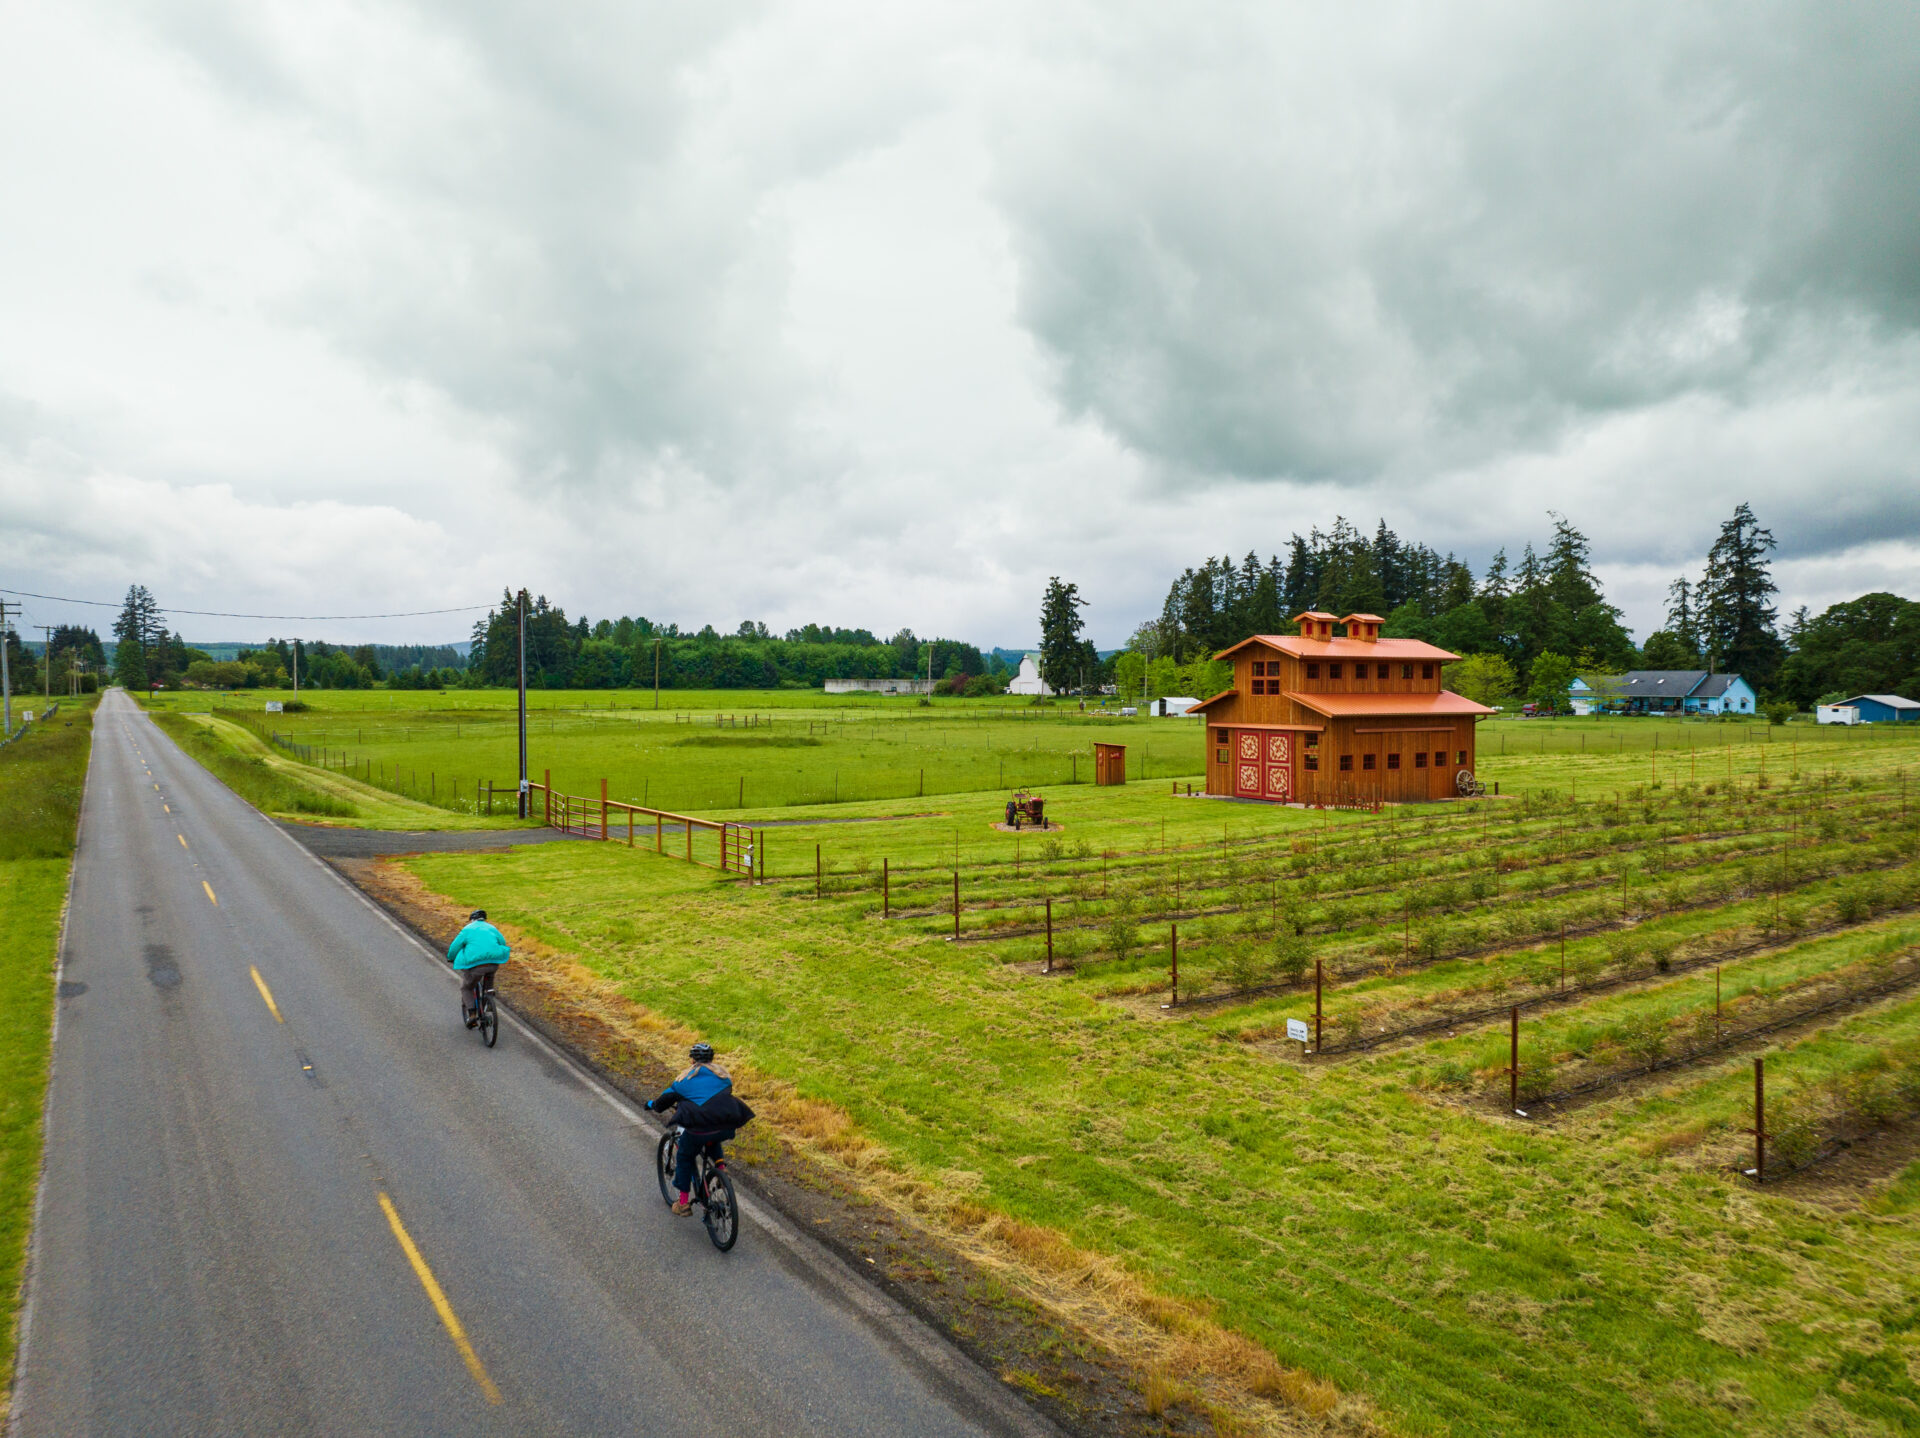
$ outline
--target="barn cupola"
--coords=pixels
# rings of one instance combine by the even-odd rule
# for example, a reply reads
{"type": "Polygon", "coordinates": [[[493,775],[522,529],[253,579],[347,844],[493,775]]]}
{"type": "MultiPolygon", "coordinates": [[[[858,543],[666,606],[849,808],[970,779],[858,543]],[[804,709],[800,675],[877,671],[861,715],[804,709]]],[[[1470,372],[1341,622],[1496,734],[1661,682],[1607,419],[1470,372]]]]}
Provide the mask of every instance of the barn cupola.
{"type": "Polygon", "coordinates": [[[1319,611],[1304,611],[1293,618],[1299,626],[1299,636],[1304,639],[1326,640],[1332,638],[1332,627],[1337,618],[1330,613],[1319,611]]]}
{"type": "Polygon", "coordinates": [[[1366,613],[1355,613],[1345,616],[1340,622],[1345,626],[1346,636],[1350,639],[1371,642],[1378,639],[1380,627],[1385,621],[1379,616],[1366,613]]]}

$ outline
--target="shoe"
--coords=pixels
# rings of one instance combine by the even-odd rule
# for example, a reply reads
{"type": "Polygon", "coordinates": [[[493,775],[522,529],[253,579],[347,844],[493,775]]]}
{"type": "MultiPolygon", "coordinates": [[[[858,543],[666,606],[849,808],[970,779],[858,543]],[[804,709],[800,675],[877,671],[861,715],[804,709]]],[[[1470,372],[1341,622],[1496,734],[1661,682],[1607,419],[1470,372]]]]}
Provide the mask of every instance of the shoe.
{"type": "Polygon", "coordinates": [[[677,1216],[686,1216],[691,1213],[693,1205],[690,1200],[676,1200],[672,1206],[672,1212],[677,1216]]]}
{"type": "Polygon", "coordinates": [[[479,1021],[479,1015],[469,1010],[463,1010],[463,1015],[465,1023],[465,1027],[469,1030],[475,1029],[478,1025],[479,1021]]]}

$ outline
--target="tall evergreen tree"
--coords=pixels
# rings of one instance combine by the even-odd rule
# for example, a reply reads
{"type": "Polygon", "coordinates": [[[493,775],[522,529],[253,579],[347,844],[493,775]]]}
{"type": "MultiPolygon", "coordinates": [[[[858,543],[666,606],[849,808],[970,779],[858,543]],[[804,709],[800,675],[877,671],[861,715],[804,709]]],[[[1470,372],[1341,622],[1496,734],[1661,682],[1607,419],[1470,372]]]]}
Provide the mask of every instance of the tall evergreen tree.
{"type": "Polygon", "coordinates": [[[1757,689],[1770,686],[1784,656],[1784,647],[1775,630],[1776,611],[1771,601],[1777,591],[1766,555],[1777,546],[1771,531],[1760,527],[1749,505],[1743,501],[1722,528],[1710,552],[1697,598],[1702,639],[1718,671],[1741,674],[1757,689]]]}
{"type": "Polygon", "coordinates": [[[1086,602],[1079,595],[1076,584],[1062,582],[1058,576],[1051,576],[1044,595],[1040,615],[1041,638],[1039,666],[1041,679],[1057,693],[1079,688],[1086,663],[1086,646],[1081,637],[1084,623],[1079,612],[1086,602]]]}
{"type": "Polygon", "coordinates": [[[1694,586],[1683,576],[1675,579],[1669,587],[1666,632],[1688,654],[1697,659],[1701,651],[1698,615],[1696,611],[1694,586]]]}
{"type": "Polygon", "coordinates": [[[151,683],[161,679],[165,669],[165,657],[162,651],[166,637],[153,596],[142,584],[129,587],[113,629],[116,639],[115,680],[128,689],[145,691],[151,683]]]}

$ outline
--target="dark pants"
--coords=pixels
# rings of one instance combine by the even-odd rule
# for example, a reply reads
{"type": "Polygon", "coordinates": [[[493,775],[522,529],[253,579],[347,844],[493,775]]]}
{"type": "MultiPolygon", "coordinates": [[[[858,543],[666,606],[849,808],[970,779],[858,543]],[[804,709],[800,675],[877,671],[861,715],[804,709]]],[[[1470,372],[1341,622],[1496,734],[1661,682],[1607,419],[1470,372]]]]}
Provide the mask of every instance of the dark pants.
{"type": "Polygon", "coordinates": [[[481,981],[485,978],[494,975],[499,968],[500,964],[481,964],[462,971],[461,991],[463,1012],[472,1012],[477,1009],[481,981]]]}
{"type": "Polygon", "coordinates": [[[722,1147],[723,1139],[719,1134],[703,1134],[683,1133],[680,1138],[674,1180],[675,1189],[682,1194],[690,1193],[694,1180],[696,1159],[705,1150],[717,1164],[723,1157],[722,1147]]]}

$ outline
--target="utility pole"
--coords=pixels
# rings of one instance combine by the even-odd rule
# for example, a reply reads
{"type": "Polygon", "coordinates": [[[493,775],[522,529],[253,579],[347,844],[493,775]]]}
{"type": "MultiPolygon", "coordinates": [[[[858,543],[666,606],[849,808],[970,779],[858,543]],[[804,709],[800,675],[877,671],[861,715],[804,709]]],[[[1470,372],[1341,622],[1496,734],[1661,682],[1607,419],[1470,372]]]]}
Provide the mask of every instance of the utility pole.
{"type": "Polygon", "coordinates": [[[9,632],[9,606],[4,600],[0,600],[0,738],[12,737],[10,676],[8,669],[6,638],[9,632]]]}
{"type": "Polygon", "coordinates": [[[656,635],[655,644],[654,689],[654,710],[658,712],[660,699],[660,670],[662,639],[656,635]]]}
{"type": "Polygon", "coordinates": [[[297,701],[299,690],[299,665],[300,643],[297,638],[290,642],[290,651],[292,666],[293,695],[297,701]]]}
{"type": "Polygon", "coordinates": [[[51,634],[54,626],[44,624],[36,626],[42,628],[45,639],[43,658],[45,693],[45,697],[50,700],[51,694],[51,660],[52,656],[51,641],[51,634]]]}
{"type": "Polygon", "coordinates": [[[518,595],[518,677],[519,817],[524,820],[528,817],[529,809],[526,686],[526,641],[527,591],[523,588],[518,595]]]}

